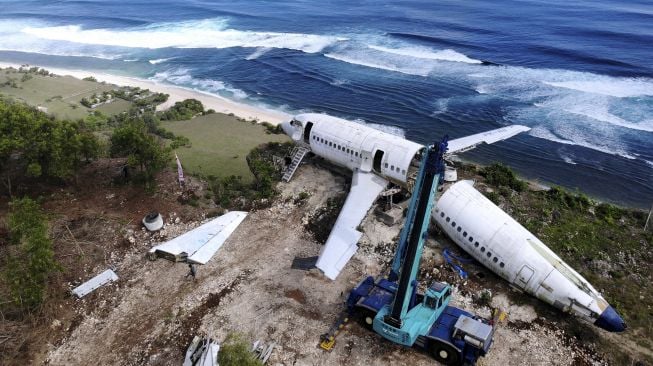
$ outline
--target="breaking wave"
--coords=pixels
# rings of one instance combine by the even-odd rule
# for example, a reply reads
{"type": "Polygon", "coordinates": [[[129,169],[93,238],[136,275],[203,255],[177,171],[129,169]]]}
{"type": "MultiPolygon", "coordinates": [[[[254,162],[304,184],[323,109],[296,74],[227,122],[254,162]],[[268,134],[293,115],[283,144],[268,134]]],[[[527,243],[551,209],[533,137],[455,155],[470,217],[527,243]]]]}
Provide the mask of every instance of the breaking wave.
{"type": "Polygon", "coordinates": [[[175,58],[160,58],[162,59],[157,59],[149,60],[148,62],[153,65],[154,65],[166,62],[175,58]]]}
{"type": "Polygon", "coordinates": [[[225,95],[237,99],[244,99],[248,97],[247,93],[237,88],[231,86],[219,80],[207,79],[200,79],[192,77],[188,69],[180,68],[156,73],[156,74],[148,79],[158,82],[167,82],[175,85],[193,88],[201,91],[225,95]]]}
{"type": "Polygon", "coordinates": [[[246,31],[228,28],[227,20],[219,18],[168,23],[156,23],[144,26],[120,29],[107,28],[103,29],[86,29],[79,25],[47,26],[26,26],[21,28],[22,33],[39,39],[70,42],[70,43],[149,49],[172,48],[220,48],[243,47],[260,47],[292,49],[308,53],[318,53],[326,47],[344,39],[337,37],[312,34],[246,31]]]}
{"type": "Polygon", "coordinates": [[[571,89],[583,92],[599,94],[623,98],[624,97],[645,96],[643,95],[653,96],[653,84],[650,80],[634,78],[619,79],[604,77],[604,80],[576,80],[556,82],[545,82],[549,85],[564,88],[571,89]]]}
{"type": "Polygon", "coordinates": [[[572,145],[579,146],[604,153],[622,157],[631,160],[638,159],[634,155],[628,152],[619,146],[614,146],[614,140],[604,140],[603,143],[588,140],[587,137],[582,134],[572,134],[571,139],[561,138],[543,126],[539,126],[534,128],[529,131],[529,135],[539,138],[567,145],[572,145]]]}
{"type": "Polygon", "coordinates": [[[430,60],[435,60],[467,63],[474,64],[481,64],[483,61],[472,59],[465,55],[450,49],[440,50],[432,50],[427,48],[421,47],[390,48],[381,46],[369,45],[369,48],[379,51],[398,55],[430,60]]]}
{"type": "Polygon", "coordinates": [[[379,124],[367,122],[361,119],[354,119],[353,121],[360,124],[365,125],[384,132],[400,137],[405,138],[405,130],[397,126],[379,124]]]}

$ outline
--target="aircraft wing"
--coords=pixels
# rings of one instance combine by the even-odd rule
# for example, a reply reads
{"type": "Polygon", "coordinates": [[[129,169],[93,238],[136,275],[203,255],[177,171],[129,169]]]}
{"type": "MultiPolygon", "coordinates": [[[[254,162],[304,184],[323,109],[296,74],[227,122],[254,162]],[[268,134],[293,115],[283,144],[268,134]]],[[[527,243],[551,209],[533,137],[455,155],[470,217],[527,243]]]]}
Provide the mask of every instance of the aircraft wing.
{"type": "Polygon", "coordinates": [[[363,219],[380,193],[384,190],[388,183],[385,179],[373,173],[367,173],[356,170],[353,175],[351,189],[325,245],[320,254],[316,267],[323,271],[326,276],[332,280],[336,278],[345,265],[357,250],[357,244],[362,234],[356,229],[363,219]]]}
{"type": "Polygon", "coordinates": [[[176,261],[185,260],[192,263],[206,264],[245,218],[248,213],[237,211],[231,211],[173,239],[150,249],[149,253],[159,254],[167,257],[171,257],[176,261]]]}
{"type": "Polygon", "coordinates": [[[447,154],[449,154],[471,150],[481,143],[491,144],[511,137],[519,133],[530,130],[530,128],[522,125],[512,125],[501,128],[476,134],[448,141],[448,147],[447,154]]]}

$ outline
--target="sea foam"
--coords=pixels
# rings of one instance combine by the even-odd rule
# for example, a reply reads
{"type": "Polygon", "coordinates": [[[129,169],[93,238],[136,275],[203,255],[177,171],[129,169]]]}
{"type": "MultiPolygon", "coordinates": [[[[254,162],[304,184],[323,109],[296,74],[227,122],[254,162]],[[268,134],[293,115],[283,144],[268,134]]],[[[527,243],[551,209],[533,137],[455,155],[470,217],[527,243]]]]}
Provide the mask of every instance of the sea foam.
{"type": "Polygon", "coordinates": [[[170,48],[219,48],[242,47],[262,47],[291,49],[309,53],[319,52],[326,47],[341,40],[341,37],[327,36],[312,34],[246,31],[228,28],[226,19],[206,19],[171,23],[156,23],[146,26],[118,29],[85,29],[78,25],[50,26],[26,26],[21,29],[22,33],[42,39],[70,42],[84,44],[151,49],[170,48]]]}
{"type": "Polygon", "coordinates": [[[235,99],[245,99],[248,97],[247,93],[224,82],[219,80],[195,78],[192,76],[190,70],[182,68],[178,68],[156,73],[156,74],[148,79],[158,82],[166,82],[180,86],[190,87],[205,92],[222,94],[226,93],[229,96],[235,99]]]}

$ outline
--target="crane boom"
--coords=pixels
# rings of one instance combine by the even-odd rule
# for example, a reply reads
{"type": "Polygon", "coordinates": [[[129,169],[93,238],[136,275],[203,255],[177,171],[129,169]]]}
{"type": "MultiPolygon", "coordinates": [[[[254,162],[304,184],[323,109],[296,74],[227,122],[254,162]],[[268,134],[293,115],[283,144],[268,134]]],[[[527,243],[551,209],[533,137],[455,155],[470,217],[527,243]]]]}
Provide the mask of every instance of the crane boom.
{"type": "Polygon", "coordinates": [[[385,322],[399,328],[403,319],[410,308],[414,307],[414,300],[417,287],[416,279],[422,254],[424,242],[430,219],[431,211],[437,194],[437,190],[444,168],[443,156],[447,149],[447,139],[446,135],[442,142],[426,148],[423,156],[412,199],[408,208],[406,221],[402,230],[389,279],[394,280],[399,279],[399,285],[392,306],[392,312],[385,317],[385,322]]]}

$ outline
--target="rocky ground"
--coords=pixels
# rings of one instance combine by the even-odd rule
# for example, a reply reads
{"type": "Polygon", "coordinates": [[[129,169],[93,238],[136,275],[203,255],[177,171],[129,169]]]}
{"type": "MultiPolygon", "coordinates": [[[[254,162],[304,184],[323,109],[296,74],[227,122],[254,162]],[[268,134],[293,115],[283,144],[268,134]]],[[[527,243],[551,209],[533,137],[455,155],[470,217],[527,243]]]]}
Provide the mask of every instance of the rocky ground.
{"type": "MultiPolygon", "coordinates": [[[[133,221],[114,240],[130,243],[111,262],[121,280],[100,289],[84,300],[71,300],[74,322],[52,321],[52,331],[61,331],[62,337],[47,345],[48,351],[42,362],[51,365],[163,365],[180,364],[185,350],[194,335],[202,333],[221,340],[235,331],[252,340],[258,339],[277,344],[268,364],[282,365],[389,365],[394,364],[429,365],[435,362],[423,352],[393,345],[355,323],[348,324],[330,353],[318,348],[319,336],[327,330],[342,309],[347,291],[366,275],[380,273],[392,256],[400,225],[386,226],[370,214],[362,225],[364,235],[358,251],[335,282],[328,280],[316,270],[306,271],[290,269],[292,258],[318,255],[321,247],[305,229],[311,215],[331,197],[345,190],[346,179],[311,165],[301,166],[291,184],[281,184],[283,196],[269,208],[252,212],[207,265],[199,266],[196,281],[186,279],[187,265],[160,259],[149,262],[144,254],[156,243],[176,236],[202,223],[201,210],[189,212],[165,211],[166,227],[158,233],[150,234],[133,221]]],[[[508,313],[508,319],[496,327],[495,342],[490,353],[480,361],[479,365],[601,365],[607,362],[581,340],[565,331],[566,322],[573,322],[552,311],[542,310],[535,300],[514,292],[491,273],[476,265],[464,265],[471,277],[463,281],[444,264],[441,254],[443,246],[452,245],[440,236],[434,234],[426,250],[421,276],[428,280],[447,280],[455,285],[454,304],[487,317],[491,316],[490,306],[499,307],[508,313]],[[485,290],[492,296],[489,304],[478,295],[485,290]]]]}

